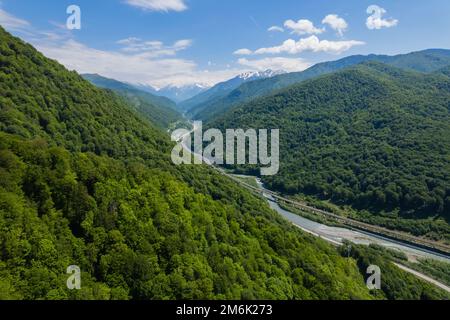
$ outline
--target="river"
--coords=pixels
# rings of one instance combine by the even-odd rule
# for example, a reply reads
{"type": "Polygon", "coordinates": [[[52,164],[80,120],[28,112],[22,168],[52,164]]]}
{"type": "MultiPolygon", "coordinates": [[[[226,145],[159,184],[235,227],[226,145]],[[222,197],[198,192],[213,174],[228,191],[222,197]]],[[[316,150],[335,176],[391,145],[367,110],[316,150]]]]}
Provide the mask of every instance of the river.
{"type": "MultiPolygon", "coordinates": [[[[375,244],[394,250],[402,252],[411,260],[413,261],[419,258],[427,258],[440,260],[450,263],[450,258],[444,255],[411,245],[366,232],[353,230],[341,227],[334,227],[325,225],[300,216],[299,215],[286,210],[280,207],[276,201],[269,194],[264,194],[271,208],[277,212],[287,220],[304,231],[314,235],[336,245],[341,245],[346,240],[356,244],[365,245],[375,244]]],[[[262,184],[259,181],[259,185],[263,188],[262,184]]]]}
{"type": "MultiPolygon", "coordinates": [[[[334,227],[325,225],[300,216],[296,214],[281,208],[271,195],[264,193],[265,196],[271,208],[277,212],[287,220],[304,231],[321,238],[335,245],[340,245],[346,240],[356,244],[365,245],[376,244],[394,250],[402,252],[407,256],[409,260],[414,261],[420,258],[434,259],[450,263],[450,257],[423,248],[408,244],[364,231],[359,231],[341,227],[334,227]]],[[[202,158],[205,163],[218,170],[222,174],[229,175],[218,168],[214,167],[211,160],[193,152],[189,149],[184,140],[187,135],[191,135],[198,128],[194,127],[192,131],[176,138],[177,141],[181,141],[183,148],[187,151],[192,153],[196,156],[202,158]]],[[[264,191],[268,191],[263,185],[260,180],[256,177],[259,187],[264,191]]]]}

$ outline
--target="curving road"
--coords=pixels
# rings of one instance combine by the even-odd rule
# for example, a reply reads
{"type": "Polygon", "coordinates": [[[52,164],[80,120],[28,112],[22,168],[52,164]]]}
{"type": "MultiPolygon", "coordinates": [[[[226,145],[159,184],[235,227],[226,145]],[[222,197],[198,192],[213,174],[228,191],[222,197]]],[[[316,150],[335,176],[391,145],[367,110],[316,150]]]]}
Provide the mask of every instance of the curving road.
{"type": "MultiPolygon", "coordinates": [[[[415,261],[419,258],[434,259],[450,263],[450,257],[426,249],[387,238],[369,232],[357,231],[341,227],[332,227],[307,219],[280,207],[276,201],[270,194],[270,190],[265,189],[261,181],[257,179],[258,184],[269,204],[271,208],[277,212],[287,220],[299,228],[306,232],[323,239],[335,245],[341,245],[346,240],[356,244],[365,245],[376,244],[394,250],[402,252],[407,256],[409,260],[415,261]]],[[[202,155],[194,153],[184,142],[184,138],[193,133],[197,128],[194,127],[192,131],[176,138],[180,142],[185,150],[202,159],[204,163],[210,166],[223,175],[225,175],[247,188],[246,184],[238,180],[235,176],[228,174],[221,169],[215,166],[211,160],[203,157],[202,155]]],[[[421,273],[396,263],[399,268],[435,285],[450,293],[449,287],[421,273]]]]}
{"type": "Polygon", "coordinates": [[[421,278],[421,279],[433,284],[438,287],[450,293],[450,287],[447,286],[415,270],[409,268],[400,264],[396,263],[394,263],[397,267],[418,277],[421,278]]]}

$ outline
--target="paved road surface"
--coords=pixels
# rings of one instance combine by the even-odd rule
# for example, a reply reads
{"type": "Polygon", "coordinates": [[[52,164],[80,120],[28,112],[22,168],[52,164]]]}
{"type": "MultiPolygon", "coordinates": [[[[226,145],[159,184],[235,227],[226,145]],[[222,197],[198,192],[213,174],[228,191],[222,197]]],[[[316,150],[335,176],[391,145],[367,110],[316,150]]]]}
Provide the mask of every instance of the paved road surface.
{"type": "Polygon", "coordinates": [[[396,266],[405,271],[415,275],[416,276],[428,282],[433,284],[442,289],[450,293],[450,287],[447,286],[423,274],[415,270],[409,268],[400,264],[396,263],[394,263],[396,266]]]}
{"type": "Polygon", "coordinates": [[[429,258],[444,261],[450,263],[450,259],[448,257],[442,256],[430,251],[412,246],[376,235],[340,227],[334,227],[325,225],[305,218],[281,208],[273,199],[270,195],[265,195],[269,202],[270,207],[276,211],[286,219],[303,230],[320,237],[334,244],[342,244],[345,239],[356,244],[366,245],[375,244],[391,249],[403,252],[407,255],[409,259],[414,260],[418,258],[429,258]]]}

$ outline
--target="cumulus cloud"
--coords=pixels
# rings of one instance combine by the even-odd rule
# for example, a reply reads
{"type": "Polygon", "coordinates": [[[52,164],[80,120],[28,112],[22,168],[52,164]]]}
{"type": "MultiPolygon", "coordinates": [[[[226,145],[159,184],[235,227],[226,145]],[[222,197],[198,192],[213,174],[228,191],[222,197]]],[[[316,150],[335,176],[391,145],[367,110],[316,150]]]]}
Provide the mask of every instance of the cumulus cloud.
{"type": "Polygon", "coordinates": [[[385,9],[380,7],[376,5],[372,5],[367,8],[367,13],[372,15],[367,18],[366,25],[368,29],[372,30],[377,29],[388,28],[393,27],[398,25],[398,20],[396,19],[383,19],[383,17],[387,12],[385,9]]]}
{"type": "Polygon", "coordinates": [[[171,11],[183,11],[187,9],[187,5],[185,4],[184,0],[125,0],[126,3],[132,6],[137,7],[144,10],[157,11],[162,11],[166,12],[171,11]]]}
{"type": "Polygon", "coordinates": [[[314,35],[307,38],[303,38],[298,41],[292,39],[288,39],[279,46],[270,47],[266,48],[261,48],[255,51],[254,54],[280,54],[284,53],[291,54],[297,54],[305,51],[334,53],[338,54],[348,50],[355,46],[366,44],[361,41],[350,40],[348,41],[337,41],[321,40],[316,36],[314,35]]]}
{"type": "Polygon", "coordinates": [[[291,33],[300,35],[309,34],[320,34],[326,31],[322,28],[316,28],[312,22],[308,20],[304,19],[301,19],[296,22],[292,20],[289,20],[285,21],[284,26],[292,31],[291,33]]]}
{"type": "Polygon", "coordinates": [[[268,31],[271,32],[284,32],[284,29],[282,27],[276,26],[270,26],[272,27],[268,28],[268,31]]]}
{"type": "Polygon", "coordinates": [[[348,26],[347,22],[342,18],[335,14],[328,14],[322,21],[323,24],[326,24],[330,26],[333,30],[337,31],[340,36],[343,36],[343,33],[347,30],[348,26]]]}
{"type": "Polygon", "coordinates": [[[233,54],[238,55],[251,55],[253,52],[251,50],[244,48],[243,49],[239,49],[234,52],[233,54]]]}
{"type": "Polygon", "coordinates": [[[303,59],[299,58],[271,57],[273,58],[267,58],[256,60],[249,60],[245,58],[240,58],[238,61],[239,64],[253,69],[259,71],[264,71],[269,69],[274,70],[283,70],[289,72],[303,71],[304,70],[311,66],[311,64],[303,59]]]}

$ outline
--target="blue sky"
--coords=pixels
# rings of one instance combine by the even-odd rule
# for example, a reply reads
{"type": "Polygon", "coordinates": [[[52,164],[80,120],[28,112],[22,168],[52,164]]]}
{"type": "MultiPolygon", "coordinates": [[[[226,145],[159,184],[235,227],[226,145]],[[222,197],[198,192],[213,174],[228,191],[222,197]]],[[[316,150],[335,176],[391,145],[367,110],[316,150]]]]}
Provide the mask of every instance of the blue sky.
{"type": "Polygon", "coordinates": [[[283,69],[287,71],[300,71],[315,63],[355,54],[396,54],[431,48],[450,48],[450,0],[344,0],[340,1],[320,0],[90,0],[0,0],[0,24],[13,33],[31,43],[48,56],[81,73],[97,73],[123,81],[162,87],[169,85],[181,86],[198,83],[210,86],[245,71],[270,69],[283,69]],[[81,30],[67,30],[66,21],[69,16],[66,12],[67,7],[74,4],[81,8],[81,30]],[[368,14],[368,7],[376,5],[368,14]]]}

